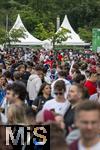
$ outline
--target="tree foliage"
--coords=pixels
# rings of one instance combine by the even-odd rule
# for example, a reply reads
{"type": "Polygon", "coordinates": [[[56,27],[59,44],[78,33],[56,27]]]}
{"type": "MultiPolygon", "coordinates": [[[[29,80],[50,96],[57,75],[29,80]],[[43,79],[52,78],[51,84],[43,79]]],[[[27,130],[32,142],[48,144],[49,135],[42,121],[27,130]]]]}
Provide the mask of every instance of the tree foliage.
{"type": "Polygon", "coordinates": [[[1,45],[5,43],[6,41],[6,32],[4,28],[0,28],[0,43],[1,45]]]}
{"type": "Polygon", "coordinates": [[[51,38],[52,40],[53,48],[55,48],[55,44],[60,44],[65,41],[69,38],[70,38],[72,37],[68,36],[68,33],[70,33],[70,31],[64,28],[60,28],[62,29],[55,34],[56,33],[54,33],[51,38]]]}
{"type": "Polygon", "coordinates": [[[12,42],[21,42],[20,39],[21,38],[25,38],[26,34],[24,33],[24,29],[23,28],[21,29],[13,29],[8,35],[9,40],[12,42]]]}
{"type": "Polygon", "coordinates": [[[25,38],[26,34],[25,36],[24,29],[14,29],[10,32],[7,32],[4,28],[0,28],[0,44],[3,44],[10,45],[12,41],[13,42],[15,43],[16,42],[20,42],[20,38],[25,38]]]}
{"type": "Polygon", "coordinates": [[[48,25],[47,29],[43,23],[38,24],[35,29],[35,33],[34,31],[36,37],[42,40],[48,39],[52,37],[55,33],[55,28],[53,23],[51,22],[49,22],[48,25]]]}
{"type": "Polygon", "coordinates": [[[79,34],[81,38],[82,39],[87,42],[91,42],[92,40],[92,32],[87,28],[79,28],[79,34]]]}
{"type": "MultiPolygon", "coordinates": [[[[88,26],[90,33],[92,30],[92,28],[100,27],[100,0],[71,0],[61,0],[63,1],[57,0],[0,0],[0,26],[5,26],[6,14],[8,14],[9,18],[9,30],[12,26],[13,25],[18,13],[20,13],[23,21],[25,25],[29,32],[30,32],[38,37],[40,36],[40,37],[44,39],[43,35],[36,35],[36,28],[42,28],[42,24],[43,24],[43,28],[45,27],[46,32],[48,29],[48,23],[51,22],[52,22],[55,27],[56,23],[56,18],[58,14],[61,18],[61,22],[63,19],[65,14],[67,14],[70,22],[75,31],[78,32],[78,29],[81,28],[85,28],[85,26],[88,26]],[[41,26],[39,25],[40,23],[41,25],[41,26]]],[[[46,33],[43,30],[44,34],[46,33]]],[[[84,39],[87,40],[87,37],[84,39]]]]}

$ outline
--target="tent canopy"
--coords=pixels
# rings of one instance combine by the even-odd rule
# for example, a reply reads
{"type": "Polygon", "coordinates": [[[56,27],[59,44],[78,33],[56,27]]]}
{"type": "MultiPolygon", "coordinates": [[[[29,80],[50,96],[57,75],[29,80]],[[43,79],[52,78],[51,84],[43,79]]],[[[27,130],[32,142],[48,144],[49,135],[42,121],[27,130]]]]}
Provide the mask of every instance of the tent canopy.
{"type": "MultiPolygon", "coordinates": [[[[66,41],[62,42],[62,45],[68,45],[68,46],[72,45],[75,46],[73,45],[77,46],[81,46],[90,45],[89,43],[85,43],[82,39],[80,39],[79,35],[75,32],[71,26],[67,17],[67,15],[65,15],[65,17],[63,21],[61,26],[55,34],[62,30],[62,28],[64,28],[70,31],[70,33],[67,33],[68,37],[69,37],[66,41]]],[[[44,40],[43,43],[46,44],[46,43],[50,45],[50,42],[52,46],[51,39],[46,39],[48,40],[44,40]]],[[[58,45],[60,44],[55,44],[58,45]]]]}
{"type": "Polygon", "coordinates": [[[71,32],[66,34],[70,37],[65,41],[61,43],[64,45],[85,45],[85,42],[81,39],[80,38],[78,34],[74,31],[69,22],[67,15],[65,15],[65,17],[60,28],[59,28],[57,32],[61,31],[62,27],[63,28],[67,29],[71,32]]]}
{"type": "Polygon", "coordinates": [[[25,34],[25,38],[19,38],[20,42],[12,43],[12,45],[42,45],[42,41],[41,41],[38,39],[34,37],[28,32],[23,23],[21,19],[19,13],[18,16],[14,25],[10,31],[10,32],[14,29],[23,29],[23,30],[25,34]]]}

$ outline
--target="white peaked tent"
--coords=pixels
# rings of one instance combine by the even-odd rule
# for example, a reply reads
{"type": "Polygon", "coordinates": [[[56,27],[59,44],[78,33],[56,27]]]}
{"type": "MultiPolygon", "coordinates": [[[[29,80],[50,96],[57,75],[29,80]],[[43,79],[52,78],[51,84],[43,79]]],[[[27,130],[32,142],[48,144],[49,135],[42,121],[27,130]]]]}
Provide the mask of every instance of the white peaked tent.
{"type": "Polygon", "coordinates": [[[14,29],[23,29],[25,34],[25,38],[19,38],[20,42],[14,43],[11,44],[13,45],[42,45],[42,41],[41,41],[38,39],[32,36],[27,30],[23,24],[22,20],[21,19],[19,13],[18,16],[14,25],[10,31],[10,32],[14,29]]]}
{"type": "Polygon", "coordinates": [[[60,28],[59,28],[57,32],[59,32],[62,28],[62,27],[69,30],[70,32],[71,33],[67,33],[69,37],[66,42],[65,40],[62,44],[65,45],[88,45],[81,39],[80,39],[79,35],[74,31],[69,22],[67,15],[65,15],[65,17],[60,28]]]}
{"type": "MultiPolygon", "coordinates": [[[[70,37],[65,41],[61,43],[63,44],[61,45],[73,45],[80,46],[91,45],[89,43],[85,43],[82,39],[80,39],[79,35],[74,31],[69,22],[67,15],[65,15],[65,17],[63,21],[61,26],[55,34],[62,30],[62,27],[69,30],[71,32],[66,34],[70,37]]],[[[46,39],[48,40],[44,40],[43,43],[43,48],[44,46],[45,45],[51,45],[52,47],[51,39],[46,39]]]]}

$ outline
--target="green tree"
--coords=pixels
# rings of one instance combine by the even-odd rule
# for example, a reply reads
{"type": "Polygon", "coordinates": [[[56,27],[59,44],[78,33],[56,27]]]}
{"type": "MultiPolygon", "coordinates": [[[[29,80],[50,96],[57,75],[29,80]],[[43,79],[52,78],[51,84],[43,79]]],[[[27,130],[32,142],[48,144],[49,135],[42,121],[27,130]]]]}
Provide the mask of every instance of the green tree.
{"type": "Polygon", "coordinates": [[[16,43],[14,42],[20,42],[20,38],[25,38],[26,34],[25,36],[24,29],[14,29],[10,32],[5,32],[7,31],[3,28],[0,28],[0,44],[4,44],[5,46],[5,44],[9,46],[11,45],[11,41],[12,42],[16,43]]]}
{"type": "Polygon", "coordinates": [[[70,33],[70,31],[62,27],[61,31],[58,32],[54,34],[53,32],[52,39],[53,49],[55,49],[56,42],[58,44],[63,44],[61,43],[65,41],[69,38],[70,38],[72,37],[68,36],[68,33],[70,33]]]}
{"type": "Polygon", "coordinates": [[[24,33],[24,29],[22,28],[20,29],[14,29],[10,32],[8,34],[8,41],[11,42],[15,42],[13,43],[17,42],[21,42],[20,39],[21,38],[25,38],[26,34],[24,33]]]}
{"type": "Polygon", "coordinates": [[[42,40],[48,39],[52,37],[53,34],[54,36],[55,32],[55,27],[53,23],[51,22],[50,22],[46,25],[45,25],[42,23],[38,24],[35,29],[34,33],[36,37],[42,40]],[[47,26],[47,27],[46,28],[46,26],[47,26]]]}
{"type": "Polygon", "coordinates": [[[47,31],[44,27],[43,23],[41,23],[37,25],[34,32],[35,36],[41,40],[43,40],[47,38],[47,31]]]}
{"type": "Polygon", "coordinates": [[[79,30],[79,34],[81,38],[82,39],[87,42],[91,42],[92,40],[92,31],[91,31],[87,28],[79,28],[78,32],[79,30]]]}
{"type": "Polygon", "coordinates": [[[8,8],[9,6],[9,1],[11,0],[0,0],[0,8],[8,8]]]}
{"type": "Polygon", "coordinates": [[[6,32],[4,28],[0,27],[0,44],[3,45],[6,41],[6,32]]]}
{"type": "Polygon", "coordinates": [[[62,23],[63,18],[66,13],[68,16],[68,18],[72,26],[75,31],[78,31],[78,27],[83,28],[88,25],[89,31],[93,29],[91,28],[96,28],[100,27],[100,0],[71,0],[73,1],[67,0],[61,0],[63,1],[55,0],[0,0],[0,26],[5,26],[6,14],[8,14],[9,18],[9,28],[12,27],[12,26],[15,21],[17,14],[20,13],[22,19],[26,27],[30,33],[34,33],[35,34],[34,30],[37,26],[38,24],[43,23],[44,28],[47,30],[48,30],[48,22],[53,22],[54,26],[56,23],[56,19],[57,15],[59,15],[62,23]]]}

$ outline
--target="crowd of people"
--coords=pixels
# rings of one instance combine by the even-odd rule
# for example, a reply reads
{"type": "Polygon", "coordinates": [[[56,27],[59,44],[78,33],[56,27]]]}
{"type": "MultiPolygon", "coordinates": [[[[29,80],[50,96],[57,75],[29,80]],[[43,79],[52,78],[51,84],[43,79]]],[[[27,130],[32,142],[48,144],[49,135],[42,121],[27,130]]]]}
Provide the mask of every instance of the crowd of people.
{"type": "MultiPolygon", "coordinates": [[[[80,51],[71,49],[55,51],[47,51],[43,49],[35,51],[33,49],[25,48],[13,48],[9,49],[0,50],[0,123],[3,125],[35,125],[37,124],[50,125],[50,149],[53,150],[100,150],[100,53],[96,53],[92,51],[88,50],[80,51]]],[[[0,139],[2,136],[0,134],[0,139]]]]}

